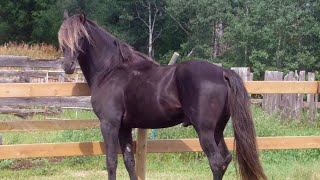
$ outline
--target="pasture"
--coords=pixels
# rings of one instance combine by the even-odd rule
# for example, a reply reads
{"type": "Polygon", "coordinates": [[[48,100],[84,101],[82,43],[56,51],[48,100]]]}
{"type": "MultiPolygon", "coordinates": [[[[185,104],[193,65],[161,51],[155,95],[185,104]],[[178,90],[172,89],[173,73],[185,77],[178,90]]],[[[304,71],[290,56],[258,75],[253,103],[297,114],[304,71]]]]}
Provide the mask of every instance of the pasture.
{"type": "MultiPolygon", "coordinates": [[[[101,179],[107,176],[104,156],[85,156],[83,157],[38,158],[15,160],[0,160],[0,177],[4,179],[101,179]]],[[[320,149],[309,149],[307,150],[264,150],[260,151],[260,156],[264,168],[269,179],[320,179],[320,149]]],[[[203,153],[160,153],[160,154],[147,154],[147,179],[212,179],[210,169],[206,158],[203,153]]],[[[10,132],[2,133],[4,144],[23,144],[61,142],[68,142],[101,141],[102,137],[99,129],[92,129],[88,130],[70,130],[35,132],[10,132]]],[[[279,115],[269,115],[265,113],[258,107],[253,106],[253,112],[258,137],[269,136],[320,136],[320,123],[311,126],[304,122],[296,123],[295,121],[281,122],[279,115]]],[[[184,128],[177,126],[172,128],[157,130],[156,139],[196,138],[196,134],[191,127],[184,128]]],[[[64,110],[63,114],[52,118],[80,119],[95,118],[93,113],[86,111],[78,111],[76,116],[76,110],[64,110]]],[[[121,156],[119,154],[119,167],[117,172],[119,179],[128,179],[121,156]]],[[[226,172],[225,179],[235,179],[236,174],[233,162],[226,172]]],[[[233,137],[231,124],[228,125],[225,132],[226,137],[233,137]]],[[[1,115],[0,120],[17,119],[19,118],[9,115],[1,115]]],[[[43,119],[44,117],[40,115],[36,115],[31,119],[43,119]]],[[[152,137],[149,133],[148,138],[152,137]]]]}

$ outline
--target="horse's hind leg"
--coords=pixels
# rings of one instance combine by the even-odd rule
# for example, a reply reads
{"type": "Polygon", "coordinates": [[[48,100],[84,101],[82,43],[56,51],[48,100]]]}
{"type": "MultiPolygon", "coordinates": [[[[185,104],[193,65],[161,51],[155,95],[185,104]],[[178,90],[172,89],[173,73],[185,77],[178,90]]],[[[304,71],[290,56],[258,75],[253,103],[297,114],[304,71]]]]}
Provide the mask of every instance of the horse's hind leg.
{"type": "Polygon", "coordinates": [[[223,170],[222,175],[224,175],[225,171],[226,171],[228,166],[232,159],[232,156],[227,147],[223,136],[220,140],[219,145],[218,143],[218,148],[224,160],[223,159],[223,163],[222,170],[223,170]]]}
{"type": "Polygon", "coordinates": [[[213,173],[214,180],[222,180],[223,175],[224,170],[223,172],[224,159],[221,153],[215,140],[214,139],[214,132],[215,131],[207,129],[209,130],[203,130],[197,134],[199,134],[199,140],[202,148],[208,159],[210,167],[213,173]]]}
{"type": "Polygon", "coordinates": [[[200,143],[202,148],[208,159],[210,167],[213,173],[214,180],[221,180],[223,176],[225,171],[224,164],[225,164],[224,151],[222,152],[219,147],[219,141],[216,141],[217,134],[220,130],[221,126],[219,121],[223,108],[217,105],[217,103],[213,103],[215,107],[213,112],[212,110],[212,106],[203,106],[201,110],[192,117],[192,122],[198,134],[200,143]]]}
{"type": "Polygon", "coordinates": [[[130,180],[136,180],[137,178],[135,171],[135,167],[134,152],[132,140],[132,132],[131,134],[132,129],[131,128],[127,128],[121,127],[119,133],[119,141],[121,149],[123,156],[125,166],[129,174],[130,180]]]}
{"type": "Polygon", "coordinates": [[[224,174],[228,166],[232,159],[232,156],[227,147],[224,139],[223,132],[228,121],[230,117],[230,114],[229,116],[226,110],[222,115],[222,117],[219,121],[215,131],[215,139],[218,144],[218,147],[219,151],[223,158],[224,159],[222,168],[223,172],[222,172],[224,176],[224,174]]]}
{"type": "Polygon", "coordinates": [[[214,130],[207,129],[209,130],[201,130],[199,133],[199,139],[203,150],[206,155],[207,155],[211,170],[212,170],[214,178],[214,180],[221,180],[228,166],[232,159],[231,153],[229,151],[226,145],[224,139],[222,134],[222,136],[218,142],[214,138],[218,136],[217,135],[214,130]]]}
{"type": "Polygon", "coordinates": [[[226,168],[230,161],[229,153],[224,141],[223,136],[223,131],[225,127],[228,120],[228,114],[225,107],[225,103],[226,99],[221,95],[216,94],[216,97],[205,99],[201,97],[199,101],[202,106],[199,107],[197,113],[194,113],[193,115],[192,121],[197,130],[202,148],[204,152],[207,156],[209,161],[210,167],[213,173],[214,180],[221,180],[225,172],[226,168]]]}

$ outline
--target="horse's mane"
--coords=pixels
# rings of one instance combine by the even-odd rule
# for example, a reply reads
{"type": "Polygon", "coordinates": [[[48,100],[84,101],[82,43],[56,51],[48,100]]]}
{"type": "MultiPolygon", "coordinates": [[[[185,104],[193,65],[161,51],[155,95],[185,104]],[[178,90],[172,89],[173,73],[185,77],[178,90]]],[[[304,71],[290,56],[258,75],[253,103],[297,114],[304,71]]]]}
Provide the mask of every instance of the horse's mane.
{"type": "MultiPolygon", "coordinates": [[[[74,15],[63,22],[58,33],[58,38],[60,46],[60,48],[64,47],[66,48],[70,48],[71,52],[72,57],[73,56],[75,52],[79,50],[82,51],[80,46],[79,45],[79,39],[82,38],[86,38],[89,42],[90,43],[94,45],[94,41],[93,43],[91,36],[90,38],[90,29],[87,29],[85,25],[80,20],[79,15],[74,15]]],[[[134,50],[131,46],[121,41],[105,30],[94,22],[88,19],[87,18],[86,23],[87,23],[94,27],[99,29],[104,33],[108,35],[116,44],[121,54],[123,63],[124,62],[131,62],[136,60],[137,58],[145,60],[150,61],[157,64],[154,60],[144,54],[134,50]]]]}
{"type": "Polygon", "coordinates": [[[72,16],[64,21],[62,24],[58,33],[58,37],[60,48],[64,47],[69,48],[70,48],[72,57],[77,50],[81,50],[82,51],[79,45],[79,39],[83,36],[91,42],[92,42],[89,34],[83,23],[81,23],[79,18],[77,17],[79,16],[72,16]]]}

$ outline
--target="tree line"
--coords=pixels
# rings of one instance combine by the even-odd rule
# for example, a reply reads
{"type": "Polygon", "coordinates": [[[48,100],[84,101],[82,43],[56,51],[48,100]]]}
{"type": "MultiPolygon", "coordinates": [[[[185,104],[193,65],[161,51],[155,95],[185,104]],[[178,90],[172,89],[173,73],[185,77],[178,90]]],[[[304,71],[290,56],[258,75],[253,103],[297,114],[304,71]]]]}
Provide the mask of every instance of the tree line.
{"type": "Polygon", "coordinates": [[[136,49],[152,56],[161,63],[166,64],[174,51],[178,52],[186,59],[195,58],[204,59],[228,66],[244,66],[251,67],[257,78],[261,78],[265,70],[280,70],[284,71],[295,70],[318,71],[320,67],[320,2],[316,0],[235,0],[145,0],[25,0],[17,1],[1,0],[0,5],[0,45],[11,41],[33,43],[49,43],[57,46],[57,32],[62,22],[63,11],[66,9],[75,15],[83,9],[89,18],[93,20],[117,37],[128,43],[136,49]]]}

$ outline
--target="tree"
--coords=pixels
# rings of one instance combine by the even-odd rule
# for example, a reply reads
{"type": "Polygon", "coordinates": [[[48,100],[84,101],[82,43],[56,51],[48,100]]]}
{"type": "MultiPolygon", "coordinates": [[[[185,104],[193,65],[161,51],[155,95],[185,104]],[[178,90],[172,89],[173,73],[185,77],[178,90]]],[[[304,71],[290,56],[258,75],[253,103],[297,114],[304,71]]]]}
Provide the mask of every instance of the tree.
{"type": "Polygon", "coordinates": [[[136,17],[144,23],[148,29],[148,37],[149,35],[148,42],[148,53],[149,57],[154,57],[154,48],[153,44],[156,39],[160,36],[161,32],[164,29],[160,29],[160,31],[156,32],[156,22],[160,19],[163,14],[163,10],[164,3],[163,1],[147,0],[141,0],[136,3],[136,17]],[[144,13],[143,14],[140,12],[147,12],[146,14],[144,13]]]}
{"type": "Polygon", "coordinates": [[[144,52],[156,58],[162,63],[167,63],[174,50],[178,51],[186,59],[191,58],[206,59],[228,66],[250,66],[258,78],[262,77],[265,70],[299,70],[316,71],[320,69],[320,2],[315,0],[263,0],[259,1],[249,0],[232,0],[228,1],[220,0],[213,1],[209,0],[122,0],[25,0],[17,1],[1,0],[0,5],[0,44],[10,41],[33,43],[48,43],[57,44],[57,32],[62,22],[62,14],[65,9],[74,14],[84,10],[89,18],[95,21],[118,38],[133,46],[136,50],[144,52]]]}
{"type": "Polygon", "coordinates": [[[268,69],[270,70],[274,69],[281,70],[298,70],[303,69],[311,71],[320,68],[316,62],[317,54],[314,50],[319,49],[319,46],[315,42],[319,41],[319,35],[315,29],[319,26],[319,22],[314,14],[318,6],[316,1],[303,2],[296,0],[292,1],[268,0],[263,1],[245,1],[241,3],[235,8],[235,12],[228,26],[225,30],[228,43],[232,45],[231,49],[223,59],[234,62],[232,63],[237,66],[247,66],[252,67],[256,74],[261,77],[263,72],[268,69]]]}
{"type": "Polygon", "coordinates": [[[193,50],[193,55],[208,59],[214,59],[218,56],[223,54],[225,50],[226,46],[223,39],[224,26],[227,22],[231,7],[231,3],[227,1],[217,0],[219,1],[204,0],[200,1],[192,0],[187,0],[183,3],[177,1],[171,0],[169,4],[170,4],[168,11],[180,22],[181,26],[188,35],[188,41],[183,44],[182,45],[186,55],[193,50]]]}
{"type": "Polygon", "coordinates": [[[0,34],[1,40],[0,38],[0,43],[2,43],[10,41],[23,41],[27,42],[30,41],[30,37],[32,32],[32,11],[35,7],[36,2],[33,0],[9,1],[11,0],[2,0],[0,3],[0,21],[1,19],[0,28],[0,34]]]}

